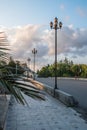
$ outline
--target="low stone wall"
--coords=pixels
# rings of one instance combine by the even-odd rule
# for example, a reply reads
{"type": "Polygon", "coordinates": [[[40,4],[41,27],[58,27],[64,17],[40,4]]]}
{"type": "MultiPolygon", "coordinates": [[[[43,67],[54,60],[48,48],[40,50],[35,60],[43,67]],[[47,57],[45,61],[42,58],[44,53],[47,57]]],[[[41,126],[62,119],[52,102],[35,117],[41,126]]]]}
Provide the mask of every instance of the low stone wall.
{"type": "Polygon", "coordinates": [[[71,95],[65,92],[58,89],[55,89],[55,91],[52,87],[45,84],[43,84],[39,82],[34,80],[30,80],[31,82],[37,86],[39,83],[39,87],[40,85],[45,91],[53,96],[59,100],[66,105],[70,107],[77,106],[78,105],[78,101],[71,95]]]}
{"type": "Polygon", "coordinates": [[[59,90],[55,90],[55,97],[57,98],[62,102],[68,106],[73,107],[73,106],[77,106],[78,105],[78,101],[71,95],[63,91],[59,90]]]}

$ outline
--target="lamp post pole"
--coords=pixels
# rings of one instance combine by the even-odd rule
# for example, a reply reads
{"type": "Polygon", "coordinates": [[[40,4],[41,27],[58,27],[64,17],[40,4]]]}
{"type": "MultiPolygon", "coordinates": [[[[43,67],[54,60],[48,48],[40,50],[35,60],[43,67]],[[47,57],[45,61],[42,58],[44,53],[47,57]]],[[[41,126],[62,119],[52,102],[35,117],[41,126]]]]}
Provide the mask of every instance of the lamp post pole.
{"type": "Polygon", "coordinates": [[[50,22],[50,27],[51,29],[55,29],[55,81],[54,94],[55,96],[55,89],[57,89],[57,29],[61,29],[62,27],[62,22],[59,22],[58,24],[58,18],[56,17],[55,16],[54,23],[52,22],[50,22]]]}
{"type": "Polygon", "coordinates": [[[17,60],[16,62],[16,77],[17,75],[17,60]]]}
{"type": "Polygon", "coordinates": [[[27,60],[29,64],[29,69],[28,70],[27,77],[29,77],[30,65],[30,63],[31,59],[29,57],[27,60]]]}
{"type": "Polygon", "coordinates": [[[35,56],[37,52],[38,51],[34,48],[32,51],[32,52],[34,55],[34,81],[35,79],[35,56]]]}
{"type": "Polygon", "coordinates": [[[29,57],[27,60],[29,64],[29,69],[30,67],[30,63],[31,59],[29,57]]]}
{"type": "Polygon", "coordinates": [[[55,28],[55,89],[57,89],[57,30],[55,28]]]}

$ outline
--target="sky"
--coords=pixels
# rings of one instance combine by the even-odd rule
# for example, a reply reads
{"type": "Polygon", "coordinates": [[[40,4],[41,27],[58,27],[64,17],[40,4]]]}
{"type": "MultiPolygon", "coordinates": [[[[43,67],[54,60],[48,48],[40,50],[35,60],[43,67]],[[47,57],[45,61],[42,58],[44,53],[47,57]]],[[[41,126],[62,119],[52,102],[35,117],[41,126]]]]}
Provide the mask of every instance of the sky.
{"type": "Polygon", "coordinates": [[[63,60],[66,56],[69,60],[73,60],[74,63],[81,64],[87,64],[87,1],[85,0],[14,0],[0,0],[0,31],[4,31],[8,39],[10,49],[11,49],[10,53],[15,60],[20,60],[23,62],[29,63],[27,61],[28,58],[32,59],[31,60],[31,69],[33,66],[33,56],[32,52],[33,48],[37,49],[36,60],[36,68],[38,69],[45,65],[54,63],[55,42],[55,30],[53,29],[51,30],[49,25],[50,21],[54,21],[54,18],[57,17],[59,22],[61,21],[63,24],[62,30],[58,29],[57,32],[57,39],[58,49],[57,47],[58,53],[58,61],[63,60]]]}

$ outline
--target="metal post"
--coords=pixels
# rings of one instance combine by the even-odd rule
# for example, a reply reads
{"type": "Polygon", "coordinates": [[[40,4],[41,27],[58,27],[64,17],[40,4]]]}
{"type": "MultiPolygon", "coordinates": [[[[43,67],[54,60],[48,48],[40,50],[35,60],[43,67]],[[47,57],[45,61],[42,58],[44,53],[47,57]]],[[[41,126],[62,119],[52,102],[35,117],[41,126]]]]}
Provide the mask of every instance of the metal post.
{"type": "Polygon", "coordinates": [[[17,75],[17,61],[16,63],[16,77],[17,75]]]}
{"type": "Polygon", "coordinates": [[[32,52],[34,55],[34,75],[33,79],[35,80],[35,55],[37,52],[38,51],[34,48],[32,51],[32,52]]]}
{"type": "Polygon", "coordinates": [[[30,63],[31,59],[29,57],[27,60],[29,65],[28,72],[28,77],[31,77],[29,76],[30,74],[29,75],[30,67],[30,63]]]}
{"type": "Polygon", "coordinates": [[[35,52],[34,54],[34,81],[35,79],[35,52]]]}
{"type": "Polygon", "coordinates": [[[62,22],[57,23],[59,22],[58,21],[57,17],[55,17],[54,22],[55,23],[51,22],[50,21],[50,25],[51,29],[55,29],[55,82],[54,93],[54,97],[55,95],[55,89],[57,89],[57,29],[61,29],[62,27],[62,22]]]}
{"type": "Polygon", "coordinates": [[[57,29],[55,29],[55,88],[53,89],[57,89],[57,29]]]}

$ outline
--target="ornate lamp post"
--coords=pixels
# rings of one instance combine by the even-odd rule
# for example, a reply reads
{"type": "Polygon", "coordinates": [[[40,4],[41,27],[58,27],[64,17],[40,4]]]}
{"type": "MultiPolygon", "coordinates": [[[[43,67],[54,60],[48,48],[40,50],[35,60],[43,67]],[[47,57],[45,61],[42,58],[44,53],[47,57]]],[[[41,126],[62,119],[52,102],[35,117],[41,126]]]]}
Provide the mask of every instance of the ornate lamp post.
{"type": "Polygon", "coordinates": [[[18,69],[18,61],[16,61],[16,77],[18,73],[18,71],[17,73],[18,69]]]}
{"type": "Polygon", "coordinates": [[[30,63],[31,59],[29,57],[27,60],[29,64],[29,69],[30,67],[30,63]]]}
{"type": "Polygon", "coordinates": [[[35,56],[37,52],[38,51],[34,48],[32,51],[32,52],[34,55],[34,81],[35,79],[35,56]]]}
{"type": "Polygon", "coordinates": [[[29,77],[30,65],[30,63],[31,59],[29,57],[27,60],[29,64],[29,68],[27,72],[27,77],[29,77]]]}
{"type": "Polygon", "coordinates": [[[17,75],[17,61],[16,63],[16,77],[17,75]]]}
{"type": "Polygon", "coordinates": [[[51,29],[55,29],[55,82],[54,93],[55,95],[55,89],[57,89],[57,29],[61,29],[62,27],[62,22],[59,22],[58,24],[58,18],[56,17],[55,16],[54,23],[52,22],[50,22],[50,27],[51,29]]]}

